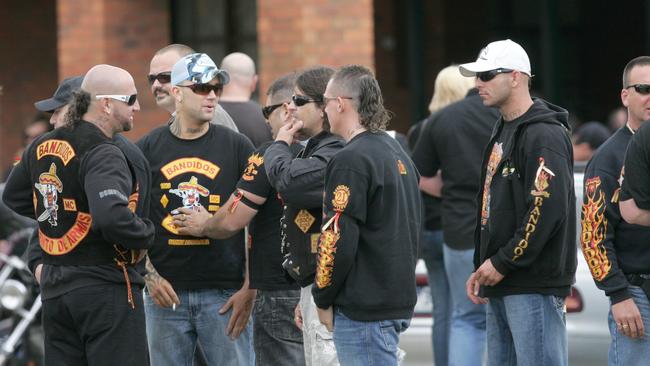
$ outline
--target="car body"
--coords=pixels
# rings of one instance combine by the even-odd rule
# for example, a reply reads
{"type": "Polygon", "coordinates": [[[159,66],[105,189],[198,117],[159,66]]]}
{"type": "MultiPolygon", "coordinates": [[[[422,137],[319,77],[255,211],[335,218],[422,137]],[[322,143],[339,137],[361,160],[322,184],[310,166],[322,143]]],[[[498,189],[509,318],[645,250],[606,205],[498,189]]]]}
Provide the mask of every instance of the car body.
{"type": "MultiPolygon", "coordinates": [[[[610,340],[607,320],[609,308],[609,301],[604,292],[598,289],[595,284],[580,248],[580,216],[582,201],[584,166],[576,166],[574,174],[577,213],[578,217],[577,224],[576,250],[578,250],[578,264],[576,274],[576,281],[572,288],[572,295],[567,298],[567,310],[566,323],[569,351],[569,364],[573,366],[600,365],[606,365],[610,340]]],[[[432,303],[427,282],[426,267],[421,259],[416,268],[416,275],[418,286],[418,300],[410,328],[400,336],[400,347],[406,351],[404,365],[411,366],[433,365],[433,357],[431,341],[431,329],[433,322],[431,315],[432,303]]]]}

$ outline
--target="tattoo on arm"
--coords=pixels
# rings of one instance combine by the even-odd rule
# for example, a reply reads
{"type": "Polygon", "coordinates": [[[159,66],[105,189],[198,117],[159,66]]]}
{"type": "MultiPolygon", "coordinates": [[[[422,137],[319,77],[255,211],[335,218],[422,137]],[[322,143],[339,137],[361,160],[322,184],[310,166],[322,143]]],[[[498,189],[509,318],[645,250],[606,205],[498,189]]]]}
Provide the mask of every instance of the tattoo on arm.
{"type": "Polygon", "coordinates": [[[148,254],[145,259],[146,260],[145,264],[145,268],[147,272],[147,273],[144,277],[146,283],[149,284],[154,284],[159,283],[162,279],[162,278],[154,267],[150,260],[148,254]]]}

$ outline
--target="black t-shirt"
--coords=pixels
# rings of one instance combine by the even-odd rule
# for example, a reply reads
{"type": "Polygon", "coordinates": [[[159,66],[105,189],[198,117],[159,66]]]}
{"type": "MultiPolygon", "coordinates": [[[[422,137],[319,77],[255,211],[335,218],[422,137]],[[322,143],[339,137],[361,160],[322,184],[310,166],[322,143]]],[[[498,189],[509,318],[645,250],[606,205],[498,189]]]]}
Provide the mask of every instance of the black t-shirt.
{"type": "Polygon", "coordinates": [[[251,140],[255,147],[259,147],[265,142],[273,140],[270,128],[267,124],[261,111],[261,106],[257,103],[253,101],[238,102],[230,101],[220,101],[219,103],[228,113],[236,124],[239,131],[251,140]]]}
{"type": "Polygon", "coordinates": [[[191,208],[201,206],[213,214],[228,199],[247,165],[247,160],[254,147],[245,136],[223,127],[210,124],[207,134],[193,140],[184,140],[174,136],[166,125],[155,129],[137,143],[152,167],[152,181],[150,217],[156,227],[156,239],[149,253],[152,264],[161,276],[166,279],[177,289],[221,288],[239,288],[243,283],[245,258],[243,231],[228,239],[220,240],[177,235],[172,223],[171,211],[180,207],[191,208]]]}
{"type": "Polygon", "coordinates": [[[471,90],[464,99],[448,106],[430,116],[415,147],[413,159],[422,176],[433,177],[440,168],[444,184],[442,190],[442,222],[445,244],[456,250],[468,250],[474,247],[473,233],[475,228],[476,196],[479,190],[483,152],[488,142],[499,115],[498,110],[484,106],[476,90],[471,90]]]}
{"type": "Polygon", "coordinates": [[[492,180],[495,174],[502,174],[496,171],[502,160],[504,153],[514,148],[514,142],[513,138],[519,121],[520,121],[523,116],[510,122],[504,122],[503,127],[497,137],[490,154],[486,169],[486,177],[484,183],[483,194],[481,198],[481,221],[482,233],[487,233],[490,231],[485,229],[488,225],[490,213],[489,210],[491,197],[490,188],[492,180]]]}
{"type": "Polygon", "coordinates": [[[393,138],[383,132],[374,133],[367,131],[356,136],[332,158],[327,167],[325,185],[323,232],[319,241],[318,260],[315,283],[312,291],[315,303],[322,309],[335,304],[346,316],[359,321],[371,321],[406,318],[411,318],[416,299],[415,278],[414,274],[421,223],[421,203],[418,185],[419,175],[410,158],[393,138]]]}
{"type": "MultiPolygon", "coordinates": [[[[252,239],[249,251],[249,272],[250,288],[259,289],[268,291],[290,289],[299,289],[298,285],[286,274],[282,266],[283,257],[281,249],[280,218],[282,214],[282,203],[277,193],[269,182],[266,172],[263,155],[271,142],[266,142],[248,158],[248,167],[236,187],[259,196],[267,198],[266,202],[262,205],[249,225],[249,233],[252,239]]],[[[292,149],[295,156],[303,148],[299,145],[293,144],[292,149]]]]}
{"type": "Polygon", "coordinates": [[[626,200],[633,198],[638,207],[645,210],[650,210],[650,123],[645,122],[638,130],[632,138],[628,146],[625,158],[625,179],[623,183],[621,200],[626,200]]]}

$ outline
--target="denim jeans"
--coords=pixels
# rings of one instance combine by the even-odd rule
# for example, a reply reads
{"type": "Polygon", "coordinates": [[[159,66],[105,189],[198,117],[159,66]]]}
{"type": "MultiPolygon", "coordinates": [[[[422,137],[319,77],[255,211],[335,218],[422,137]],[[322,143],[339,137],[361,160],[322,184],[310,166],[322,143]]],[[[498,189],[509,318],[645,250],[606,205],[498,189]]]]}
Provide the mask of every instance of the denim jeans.
{"type": "Polygon", "coordinates": [[[473,258],[474,250],[456,250],[444,245],[443,250],[444,263],[450,291],[452,313],[451,317],[448,362],[449,366],[483,365],[486,343],[486,305],[472,303],[466,295],[465,284],[474,269],[473,258]]]}
{"type": "Polygon", "coordinates": [[[300,366],[305,364],[302,332],[294,323],[294,310],[300,300],[300,290],[280,290],[274,291],[258,290],[255,304],[253,317],[255,361],[257,366],[272,365],[293,365],[300,366]]]}
{"type": "Polygon", "coordinates": [[[531,294],[522,294],[499,297],[491,297],[488,304],[487,319],[488,347],[488,366],[529,366],[542,365],[563,366],[568,365],[568,351],[565,321],[565,298],[551,295],[531,294]]]}
{"type": "Polygon", "coordinates": [[[303,322],[303,336],[306,366],[338,366],[339,362],[337,356],[336,348],[334,344],[332,333],[327,330],[325,326],[321,324],[317,312],[317,308],[313,299],[311,290],[313,285],[309,285],[301,289],[300,305],[303,322]]]}
{"type": "Polygon", "coordinates": [[[181,302],[174,311],[172,308],[162,308],[155,304],[146,290],[144,296],[147,334],[152,365],[161,366],[192,366],[195,351],[199,342],[208,365],[231,365],[235,366],[252,365],[254,361],[254,353],[252,347],[252,328],[250,320],[245,330],[232,342],[226,334],[226,329],[232,313],[232,308],[226,314],[220,315],[219,310],[237,290],[233,289],[203,289],[201,290],[175,290],[181,302]]]}
{"type": "Polygon", "coordinates": [[[394,366],[398,365],[399,353],[399,334],[406,330],[410,323],[410,319],[402,319],[365,322],[352,320],[345,316],[339,309],[334,308],[334,339],[341,366],[362,366],[369,365],[394,366]]]}
{"type": "Polygon", "coordinates": [[[609,351],[609,366],[622,366],[647,365],[650,359],[650,301],[641,288],[636,286],[629,286],[628,291],[631,295],[640,312],[644,326],[644,337],[637,339],[633,339],[619,332],[610,310],[608,319],[610,332],[612,340],[609,351]]]}
{"type": "Polygon", "coordinates": [[[433,319],[432,332],[432,337],[433,353],[435,365],[447,366],[448,362],[448,354],[450,327],[451,309],[451,302],[449,286],[443,256],[443,230],[429,231],[424,230],[422,236],[420,256],[424,261],[426,265],[428,276],[428,281],[433,307],[432,315],[433,319]]]}

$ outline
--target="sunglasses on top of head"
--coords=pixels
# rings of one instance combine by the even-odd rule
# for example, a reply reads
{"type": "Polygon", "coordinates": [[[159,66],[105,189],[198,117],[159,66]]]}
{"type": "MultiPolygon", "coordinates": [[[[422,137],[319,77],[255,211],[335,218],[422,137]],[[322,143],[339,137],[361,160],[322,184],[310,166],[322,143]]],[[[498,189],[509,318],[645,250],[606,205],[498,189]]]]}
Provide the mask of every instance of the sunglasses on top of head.
{"type": "Polygon", "coordinates": [[[100,99],[107,98],[116,100],[121,101],[125,103],[129,106],[130,106],[134,105],[137,100],[137,94],[133,94],[131,95],[96,95],[96,99],[100,99]]]}
{"type": "Polygon", "coordinates": [[[154,74],[148,74],[147,78],[149,85],[152,85],[157,79],[159,83],[163,84],[170,83],[171,81],[171,72],[160,72],[162,73],[154,74]]]}
{"type": "Polygon", "coordinates": [[[625,87],[625,89],[632,88],[638,93],[642,95],[646,95],[650,94],[650,85],[646,84],[632,84],[634,85],[629,85],[625,87]]]}
{"type": "Polygon", "coordinates": [[[196,94],[204,96],[208,95],[212,90],[216,96],[220,96],[223,89],[223,84],[214,84],[216,85],[210,84],[205,83],[203,84],[180,85],[176,85],[179,87],[185,87],[190,89],[196,94]]]}
{"type": "Polygon", "coordinates": [[[478,72],[476,73],[476,77],[482,81],[485,82],[489,81],[495,78],[498,74],[505,73],[510,73],[514,71],[515,70],[509,69],[499,68],[493,70],[482,72],[478,72]]]}
{"type": "Polygon", "coordinates": [[[297,106],[301,106],[305,105],[309,103],[318,103],[322,102],[322,99],[310,99],[309,97],[301,95],[293,95],[292,98],[293,103],[297,106]]]}

